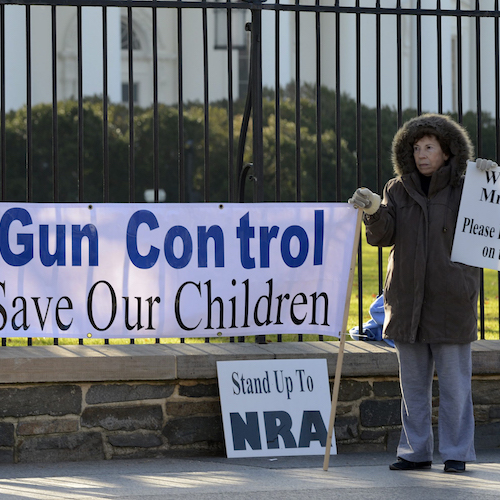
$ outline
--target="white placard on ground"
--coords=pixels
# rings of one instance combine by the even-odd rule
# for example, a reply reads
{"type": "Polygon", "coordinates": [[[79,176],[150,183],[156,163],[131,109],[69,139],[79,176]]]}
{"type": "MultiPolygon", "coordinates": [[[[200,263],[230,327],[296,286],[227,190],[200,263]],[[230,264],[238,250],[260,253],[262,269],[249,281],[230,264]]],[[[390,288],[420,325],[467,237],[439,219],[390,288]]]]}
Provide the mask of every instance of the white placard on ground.
{"type": "MultiPolygon", "coordinates": [[[[324,455],[327,439],[327,432],[331,403],[327,364],[326,359],[290,359],[286,360],[217,361],[218,378],[227,455],[228,458],[310,455],[324,455]]],[[[335,439],[332,440],[331,454],[336,454],[335,439]]]]}

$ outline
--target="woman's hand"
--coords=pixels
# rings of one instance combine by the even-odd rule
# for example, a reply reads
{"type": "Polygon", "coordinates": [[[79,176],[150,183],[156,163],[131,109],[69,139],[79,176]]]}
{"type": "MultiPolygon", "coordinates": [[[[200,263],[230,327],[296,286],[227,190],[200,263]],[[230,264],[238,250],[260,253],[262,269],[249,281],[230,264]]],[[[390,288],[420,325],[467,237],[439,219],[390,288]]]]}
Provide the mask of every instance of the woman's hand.
{"type": "Polygon", "coordinates": [[[381,200],[380,196],[367,188],[358,188],[347,202],[351,204],[356,208],[361,208],[366,214],[370,215],[374,214],[378,210],[380,206],[381,200]]]}
{"type": "Polygon", "coordinates": [[[481,171],[481,172],[488,171],[492,169],[497,167],[498,165],[497,163],[491,160],[479,158],[477,158],[475,162],[476,164],[477,169],[481,171]]]}

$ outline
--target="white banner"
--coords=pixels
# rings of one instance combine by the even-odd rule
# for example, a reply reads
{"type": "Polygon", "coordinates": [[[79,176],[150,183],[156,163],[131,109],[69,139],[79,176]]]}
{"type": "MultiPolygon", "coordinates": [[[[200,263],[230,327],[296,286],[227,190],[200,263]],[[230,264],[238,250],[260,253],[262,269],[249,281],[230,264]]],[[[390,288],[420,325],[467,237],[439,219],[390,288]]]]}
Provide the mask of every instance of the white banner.
{"type": "Polygon", "coordinates": [[[261,334],[310,333],[338,336],[341,331],[355,230],[357,211],[347,204],[92,204],[22,204],[0,203],[0,336],[130,338],[238,336],[261,334]]]}
{"type": "Polygon", "coordinates": [[[469,163],[467,170],[455,232],[451,260],[472,266],[491,269],[500,271],[500,167],[481,173],[476,167],[475,163],[469,163]]]}
{"type": "MultiPolygon", "coordinates": [[[[218,378],[227,457],[321,455],[325,454],[331,403],[327,364],[326,359],[290,359],[286,360],[258,360],[217,362],[218,378]]],[[[330,454],[336,454],[335,440],[333,439],[330,454]]]]}

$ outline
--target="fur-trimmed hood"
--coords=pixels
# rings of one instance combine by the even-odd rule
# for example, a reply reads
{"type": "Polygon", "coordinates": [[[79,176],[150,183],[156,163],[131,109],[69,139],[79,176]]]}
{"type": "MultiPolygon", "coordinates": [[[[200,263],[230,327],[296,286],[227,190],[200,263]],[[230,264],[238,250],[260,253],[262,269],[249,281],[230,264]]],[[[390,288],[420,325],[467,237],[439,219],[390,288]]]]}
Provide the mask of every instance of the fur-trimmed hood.
{"type": "Polygon", "coordinates": [[[450,158],[447,163],[451,165],[451,185],[458,185],[467,167],[467,160],[473,160],[474,149],[468,134],[464,128],[446,115],[428,113],[414,118],[405,123],[398,131],[394,137],[392,147],[392,161],[395,174],[399,176],[411,173],[416,170],[416,166],[413,155],[413,147],[415,142],[425,135],[435,135],[444,150],[449,149],[450,158]]]}

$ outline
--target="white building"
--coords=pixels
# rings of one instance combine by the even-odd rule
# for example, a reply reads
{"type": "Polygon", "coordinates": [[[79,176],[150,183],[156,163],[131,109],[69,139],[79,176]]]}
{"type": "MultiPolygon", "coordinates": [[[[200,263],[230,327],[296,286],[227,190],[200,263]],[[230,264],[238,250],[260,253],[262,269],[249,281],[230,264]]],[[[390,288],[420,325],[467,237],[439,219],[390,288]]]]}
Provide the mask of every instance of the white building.
{"type": "MultiPolygon", "coordinates": [[[[441,91],[444,112],[457,111],[459,91],[461,86],[463,110],[476,110],[477,103],[476,80],[477,73],[476,58],[476,17],[460,17],[460,34],[457,24],[457,16],[447,15],[441,17],[441,41],[442,75],[440,80],[438,70],[438,16],[424,14],[421,18],[420,36],[421,44],[421,99],[423,111],[438,111],[438,99],[441,91]],[[458,74],[458,58],[461,54],[462,73],[458,74]],[[461,52],[457,43],[461,34],[461,52]]],[[[360,62],[361,72],[357,74],[356,14],[342,14],[340,24],[340,66],[335,58],[336,40],[336,16],[328,13],[321,15],[321,84],[334,89],[338,70],[340,73],[340,91],[356,97],[358,75],[361,82],[361,102],[374,108],[377,103],[377,57],[376,16],[372,14],[360,14],[361,53],[360,62]]],[[[382,105],[396,107],[398,103],[397,82],[397,15],[381,14],[380,19],[380,60],[381,74],[379,87],[382,105]]],[[[402,15],[401,23],[402,108],[416,108],[418,103],[418,35],[417,15],[402,15]]],[[[480,45],[481,55],[480,66],[482,109],[495,112],[495,21],[493,17],[480,18],[480,45]]],[[[301,80],[305,82],[315,82],[316,68],[316,32],[314,14],[301,14],[301,80]]],[[[397,0],[360,0],[359,4],[364,7],[376,7],[377,3],[386,10],[397,6],[397,0]]],[[[295,68],[294,59],[295,41],[292,27],[290,33],[291,58],[290,67],[290,79],[294,78],[295,68]]],[[[457,0],[441,0],[441,10],[457,11],[457,0]]],[[[476,10],[476,0],[459,0],[460,8],[466,11],[476,10]]],[[[438,6],[438,0],[421,0],[420,7],[431,12],[438,6]]],[[[480,0],[480,8],[484,11],[494,11],[495,0],[480,0]]],[[[401,8],[414,9],[418,4],[417,0],[401,0],[401,8]]],[[[341,0],[340,6],[356,7],[356,0],[341,0]]],[[[334,0],[326,0],[321,5],[335,5],[334,0]]],[[[315,0],[306,0],[311,6],[315,0]]]]}
{"type": "MultiPolygon", "coordinates": [[[[463,110],[476,110],[476,17],[464,17],[460,20],[462,75],[457,73],[458,41],[457,17],[451,13],[442,17],[442,79],[438,79],[437,16],[421,16],[421,101],[423,110],[438,111],[438,96],[442,93],[443,111],[456,111],[461,81],[463,110]]],[[[31,6],[29,10],[31,25],[31,98],[33,104],[52,101],[53,52],[57,69],[57,99],[61,100],[78,97],[78,16],[76,7],[56,6],[56,48],[52,48],[52,9],[48,6],[31,6]]],[[[178,38],[178,10],[173,8],[157,8],[157,41],[159,102],[175,104],[179,97],[179,66],[182,70],[182,96],[184,101],[204,100],[204,76],[203,15],[200,8],[183,8],[179,22],[182,27],[182,51],[179,59],[178,38]]],[[[320,13],[321,55],[321,85],[335,89],[338,70],[341,91],[356,97],[357,77],[361,82],[361,101],[369,106],[377,105],[377,66],[376,17],[373,13],[360,15],[361,73],[357,74],[356,13],[342,13],[340,19],[340,62],[336,60],[336,13],[320,13]]],[[[107,7],[105,11],[107,19],[108,96],[112,102],[127,101],[129,76],[128,45],[128,12],[132,11],[132,29],[134,101],[141,106],[151,105],[153,98],[153,13],[151,8],[132,8],[107,7]]],[[[282,87],[296,78],[296,22],[300,24],[300,82],[316,83],[316,15],[313,11],[297,13],[264,9],[262,14],[263,86],[275,87],[276,59],[275,29],[277,16],[279,20],[279,82],[282,87]]],[[[16,109],[27,102],[26,6],[5,5],[6,65],[6,109],[16,109]]],[[[82,90],[85,95],[103,95],[103,7],[83,7],[81,11],[82,90]]],[[[228,97],[228,50],[218,48],[217,36],[224,36],[226,28],[226,10],[207,9],[207,74],[209,101],[228,97]]],[[[382,105],[397,106],[397,15],[383,13],[380,17],[380,95],[382,105]]],[[[418,71],[417,16],[404,14],[401,18],[402,106],[416,108],[418,101],[418,71]]],[[[495,111],[495,19],[480,18],[481,82],[482,110],[495,111]]],[[[232,50],[233,95],[236,99],[245,91],[248,57],[248,48],[232,50]]],[[[243,32],[244,22],[250,20],[250,11],[239,9],[232,13],[234,44],[242,34],[248,46],[250,35],[243,32]]],[[[441,9],[453,11],[457,8],[457,0],[441,0],[441,9]]],[[[421,8],[435,10],[438,0],[421,0],[421,8]]],[[[460,9],[471,10],[475,9],[475,0],[461,0],[460,9]]],[[[480,0],[481,10],[493,10],[495,0],[480,0]]],[[[411,9],[417,7],[417,0],[401,0],[402,8],[411,9]]],[[[397,0],[380,0],[381,8],[395,8],[397,0]]],[[[362,7],[376,7],[377,0],[359,0],[362,7]]],[[[341,7],[356,7],[356,0],[340,0],[341,7]]],[[[321,5],[334,6],[335,0],[321,0],[321,5]]],[[[301,4],[314,6],[315,0],[301,0],[301,4]]]]}

